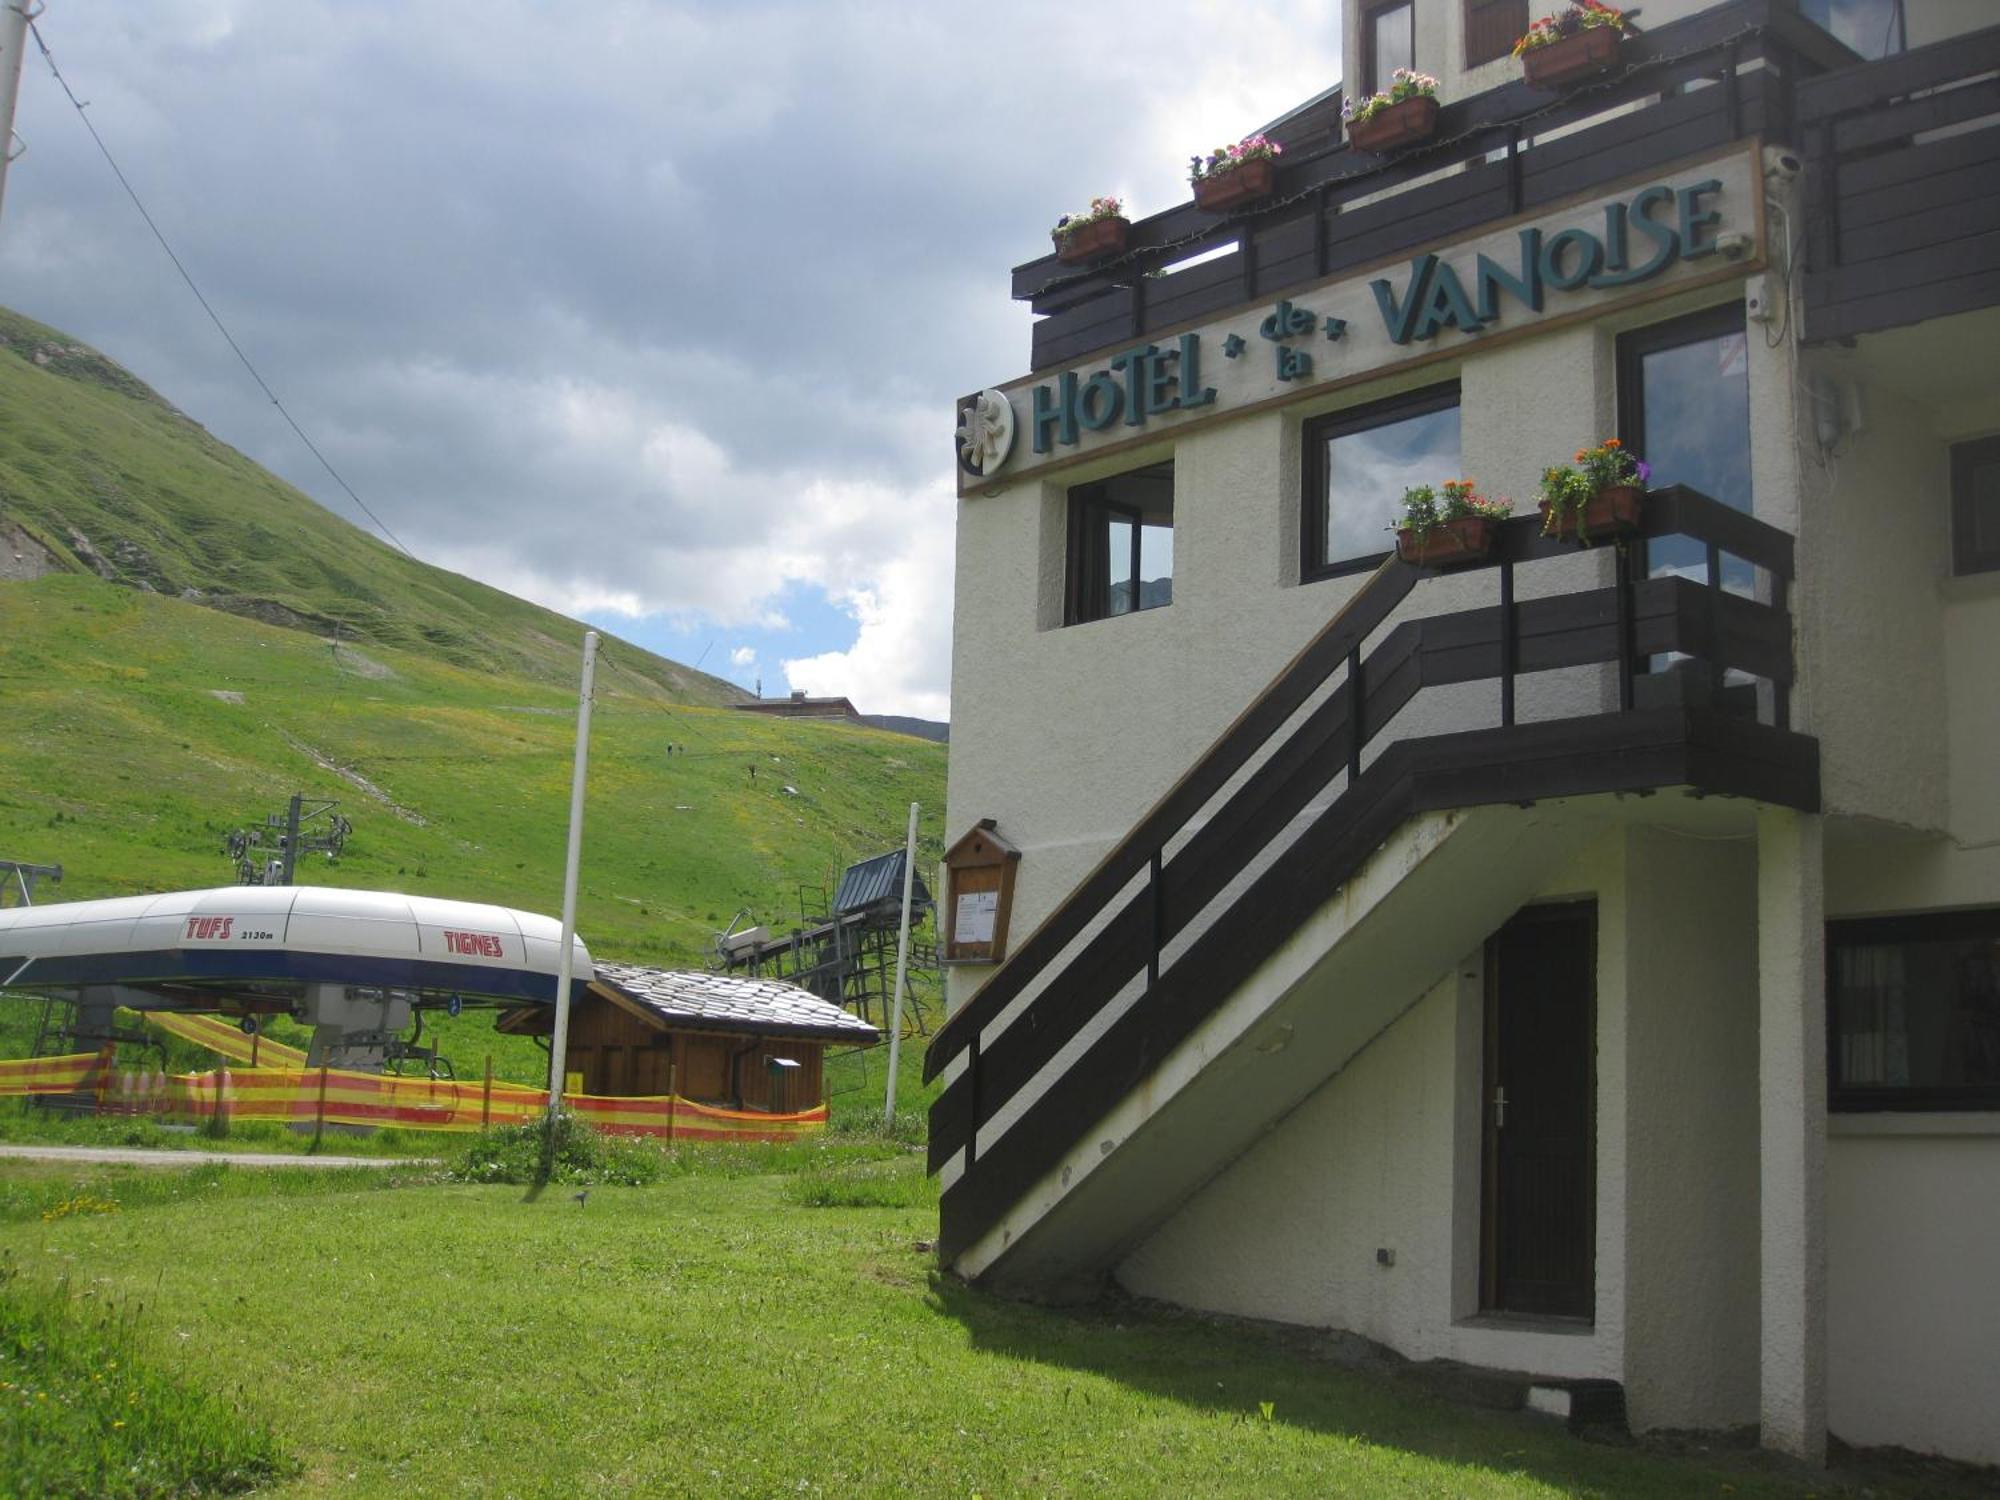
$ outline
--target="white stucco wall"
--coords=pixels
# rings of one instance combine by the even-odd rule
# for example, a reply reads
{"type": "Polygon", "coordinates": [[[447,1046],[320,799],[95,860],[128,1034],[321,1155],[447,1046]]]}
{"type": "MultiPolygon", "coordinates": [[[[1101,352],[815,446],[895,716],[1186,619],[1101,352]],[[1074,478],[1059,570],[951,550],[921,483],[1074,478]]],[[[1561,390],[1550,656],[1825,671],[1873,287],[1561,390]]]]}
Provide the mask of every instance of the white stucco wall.
{"type": "Polygon", "coordinates": [[[1829,1426],[1836,1437],[1855,1445],[1891,1444],[2000,1464],[2000,1297],[1994,1286],[1995,1246],[2000,1244],[2000,1117],[1981,1115],[1836,1117],[1827,1160],[1829,1426]]]}
{"type": "Polygon", "coordinates": [[[1635,1427],[1711,1428],[1750,1425],[1758,1415],[1758,1117],[1755,845],[1751,840],[1634,828],[1625,846],[1626,1089],[1626,1383],[1635,1427]]]}

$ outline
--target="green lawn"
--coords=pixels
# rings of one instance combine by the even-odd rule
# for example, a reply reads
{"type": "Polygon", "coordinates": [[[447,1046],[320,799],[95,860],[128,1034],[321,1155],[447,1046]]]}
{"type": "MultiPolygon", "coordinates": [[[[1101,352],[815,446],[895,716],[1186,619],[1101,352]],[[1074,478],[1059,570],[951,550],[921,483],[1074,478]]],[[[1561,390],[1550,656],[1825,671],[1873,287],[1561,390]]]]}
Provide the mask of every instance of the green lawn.
{"type": "Polygon", "coordinates": [[[213,1164],[177,1187],[170,1172],[76,1174],[7,1164],[0,1228],[27,1285],[67,1284],[107,1304],[139,1304],[134,1346],[154,1371],[234,1403],[250,1432],[267,1423],[296,1472],[271,1493],[1138,1495],[1805,1496],[1812,1487],[1746,1459],[1695,1461],[1578,1441],[1542,1421],[1462,1409],[1396,1384],[1335,1369],[1249,1330],[1128,1311],[1074,1313],[997,1302],[936,1276],[927,1246],[936,1222],[917,1156],[881,1145],[828,1142],[819,1152],[754,1154],[682,1159],[676,1173],[645,1189],[596,1188],[581,1207],[567,1191],[306,1179],[289,1169],[266,1192],[213,1164]],[[48,1204],[76,1194],[130,1205],[42,1219],[48,1204]],[[805,1207],[807,1203],[885,1198],[910,1207],[805,1207]],[[908,1179],[902,1195],[878,1191],[885,1175],[908,1179]]]}

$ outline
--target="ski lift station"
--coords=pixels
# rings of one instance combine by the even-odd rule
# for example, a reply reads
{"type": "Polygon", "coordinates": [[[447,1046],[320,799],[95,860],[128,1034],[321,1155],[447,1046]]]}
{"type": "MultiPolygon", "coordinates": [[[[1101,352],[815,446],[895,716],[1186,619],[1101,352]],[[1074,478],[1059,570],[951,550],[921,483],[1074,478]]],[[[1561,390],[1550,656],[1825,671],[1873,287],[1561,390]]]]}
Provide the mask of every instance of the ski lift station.
{"type": "MultiPolygon", "coordinates": [[[[285,1015],[313,1028],[306,1066],[372,1072],[413,1057],[436,1065],[435,1054],[401,1038],[414,1015],[477,1005],[505,1007],[515,1030],[547,1033],[561,965],[561,926],[551,917],[493,905],[374,891],[304,886],[230,886],[221,888],[0,909],[0,989],[46,995],[44,1039],[58,1004],[76,1007],[62,1030],[69,1046],[97,1047],[142,1037],[118,1029],[115,1011],[223,1013],[253,1030],[262,1016],[285,1015]]],[[[811,1054],[804,1077],[786,1078],[784,1092],[795,1108],[819,1099],[819,1047],[827,1041],[872,1042],[876,1028],[792,985],[720,975],[684,975],[626,965],[598,967],[580,938],[570,950],[574,994],[638,1019],[687,1065],[678,1075],[691,1083],[707,1079],[708,1035],[724,1036],[738,1078],[746,1050],[811,1054]]],[[[585,1091],[629,1095],[652,1074],[612,1066],[607,1055],[585,1077],[585,1091]]],[[[754,1089],[718,1087],[712,1095],[742,1105],[754,1089]]]]}

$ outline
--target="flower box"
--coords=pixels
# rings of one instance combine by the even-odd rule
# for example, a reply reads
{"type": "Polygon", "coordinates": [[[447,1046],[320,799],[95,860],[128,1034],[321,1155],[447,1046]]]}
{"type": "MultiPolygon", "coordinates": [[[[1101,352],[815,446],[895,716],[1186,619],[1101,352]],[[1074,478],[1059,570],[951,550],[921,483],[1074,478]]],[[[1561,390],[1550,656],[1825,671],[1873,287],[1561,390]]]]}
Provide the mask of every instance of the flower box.
{"type": "Polygon", "coordinates": [[[1474,514],[1442,522],[1420,535],[1412,527],[1397,530],[1397,553],[1401,560],[1414,566],[1439,567],[1486,560],[1495,542],[1494,519],[1474,514]]]}
{"type": "Polygon", "coordinates": [[[1221,212],[1269,196],[1275,188],[1275,161],[1269,157],[1256,157],[1221,171],[1210,172],[1194,180],[1192,186],[1196,205],[1204,211],[1221,212]]]}
{"type": "Polygon", "coordinates": [[[1106,256],[1122,254],[1127,246],[1130,227],[1130,221],[1118,215],[1084,221],[1077,229],[1055,236],[1057,259],[1063,263],[1074,264],[1106,256]]]}
{"type": "Polygon", "coordinates": [[[1606,71],[1614,61],[1623,38],[1620,30],[1612,26],[1596,26],[1583,29],[1544,45],[1530,48],[1521,54],[1525,81],[1529,86],[1544,89],[1555,89],[1606,71]]]}
{"type": "Polygon", "coordinates": [[[1347,127],[1348,140],[1354,148],[1377,153],[1384,152],[1429,138],[1435,131],[1439,110],[1439,100],[1430,96],[1415,96],[1389,105],[1362,119],[1351,120],[1347,127]]]}
{"type": "Polygon", "coordinates": [[[1586,542],[1628,535],[1638,530],[1645,491],[1635,485],[1617,485],[1601,488],[1580,512],[1568,509],[1552,527],[1549,501],[1542,502],[1543,534],[1563,539],[1586,542]]]}

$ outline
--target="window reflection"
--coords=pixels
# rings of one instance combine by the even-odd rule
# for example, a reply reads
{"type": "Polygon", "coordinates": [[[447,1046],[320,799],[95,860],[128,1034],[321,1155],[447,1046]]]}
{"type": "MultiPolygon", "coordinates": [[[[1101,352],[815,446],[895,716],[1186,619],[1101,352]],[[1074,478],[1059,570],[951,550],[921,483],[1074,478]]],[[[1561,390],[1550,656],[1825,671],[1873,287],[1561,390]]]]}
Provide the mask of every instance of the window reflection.
{"type": "Polygon", "coordinates": [[[1877,59],[1904,51],[1905,41],[1902,0],[1798,0],[1801,15],[1832,35],[1864,59],[1877,59]]]}
{"type": "Polygon", "coordinates": [[[1456,388],[1443,393],[1429,393],[1393,406],[1328,419],[1308,438],[1320,441],[1317,550],[1308,563],[1317,570],[1372,562],[1387,551],[1386,541],[1405,488],[1461,477],[1460,426],[1456,388]]]}
{"type": "MultiPolygon", "coordinates": [[[[1704,314],[1683,323],[1630,336],[1623,378],[1637,383],[1636,399],[1628,392],[1626,443],[1652,467],[1652,487],[1681,484],[1739,510],[1752,511],[1748,347],[1739,307],[1724,312],[1737,326],[1719,329],[1716,315],[1704,314]]],[[[1706,550],[1691,538],[1663,538],[1647,548],[1651,574],[1680,574],[1707,582],[1706,550]]],[[[1755,571],[1740,559],[1724,557],[1723,582],[1732,591],[1751,593],[1755,571]]]]}

